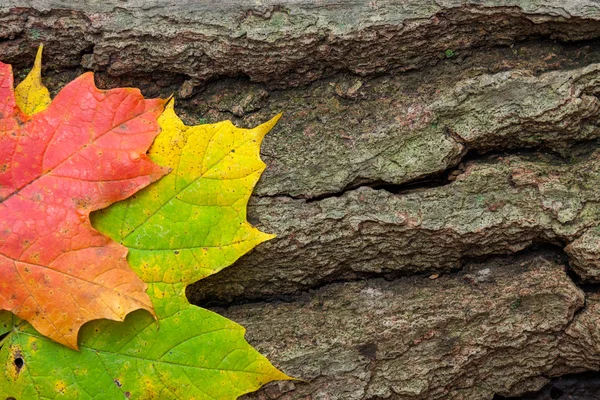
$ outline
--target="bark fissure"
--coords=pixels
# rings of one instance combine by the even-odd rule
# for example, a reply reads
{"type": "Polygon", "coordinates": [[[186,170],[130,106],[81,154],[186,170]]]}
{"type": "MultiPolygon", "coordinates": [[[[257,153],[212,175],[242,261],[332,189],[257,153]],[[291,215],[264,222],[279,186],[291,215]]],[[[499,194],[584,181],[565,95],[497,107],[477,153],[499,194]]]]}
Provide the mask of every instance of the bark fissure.
{"type": "Polygon", "coordinates": [[[226,300],[221,298],[203,298],[199,301],[195,301],[192,294],[192,303],[198,306],[210,309],[217,312],[231,307],[254,304],[304,302],[314,292],[325,290],[329,287],[347,283],[365,282],[373,280],[383,280],[389,282],[414,279],[435,280],[441,276],[453,278],[459,276],[468,281],[472,281],[471,277],[464,273],[465,266],[473,264],[485,264],[490,262],[503,263],[507,264],[512,260],[543,255],[551,255],[563,265],[568,276],[577,286],[586,292],[594,292],[600,289],[600,285],[596,283],[585,283],[569,268],[568,255],[564,252],[563,247],[554,243],[537,242],[526,248],[511,254],[489,254],[478,257],[461,259],[458,267],[441,273],[429,272],[422,272],[414,274],[404,274],[400,271],[384,271],[376,273],[356,273],[349,277],[334,276],[309,287],[304,287],[300,290],[290,293],[273,294],[269,296],[246,298],[242,296],[226,300]]]}
{"type": "Polygon", "coordinates": [[[147,6],[135,1],[125,6],[115,1],[88,4],[85,9],[75,4],[44,2],[27,9],[17,0],[7,0],[2,5],[3,37],[10,39],[4,52],[11,62],[23,63],[22,51],[44,38],[49,49],[53,43],[71,43],[71,49],[53,49],[59,56],[53,66],[63,62],[72,65],[80,63],[87,68],[106,71],[115,76],[160,71],[182,74],[200,82],[224,76],[246,75],[255,81],[266,82],[273,87],[288,87],[306,84],[336,71],[349,71],[363,76],[380,74],[389,71],[405,71],[436,64],[443,57],[453,57],[458,53],[510,44],[530,38],[552,38],[564,41],[587,40],[599,37],[600,16],[579,6],[571,6],[559,12],[530,7],[465,4],[457,7],[435,2],[411,2],[403,7],[387,1],[375,3],[347,2],[328,6],[306,7],[290,2],[279,8],[248,7],[232,1],[205,5],[201,2],[192,2],[180,7],[147,6]],[[88,48],[95,43],[93,54],[81,60],[82,49],[88,48]],[[278,53],[276,60],[268,57],[274,48],[278,53]],[[153,28],[168,25],[168,30],[153,28]],[[262,63],[253,62],[258,58],[263,59],[262,63]],[[45,9],[54,8],[50,14],[45,9]]]}
{"type": "Polygon", "coordinates": [[[561,163],[567,165],[572,163],[572,157],[576,155],[580,158],[600,147],[598,140],[572,141],[573,148],[581,147],[579,151],[571,149],[565,152],[559,152],[551,148],[535,147],[516,148],[502,151],[488,151],[483,153],[478,150],[467,150],[462,158],[454,165],[450,165],[447,169],[416,179],[396,184],[380,180],[373,180],[366,178],[357,178],[339,191],[323,193],[315,196],[299,194],[295,195],[284,193],[280,193],[273,195],[256,195],[257,198],[287,199],[294,200],[303,200],[307,203],[319,202],[326,199],[340,197],[350,192],[364,188],[385,191],[395,195],[403,195],[418,191],[442,187],[452,184],[465,170],[467,165],[515,156],[540,157],[548,156],[553,159],[552,163],[561,163]]]}

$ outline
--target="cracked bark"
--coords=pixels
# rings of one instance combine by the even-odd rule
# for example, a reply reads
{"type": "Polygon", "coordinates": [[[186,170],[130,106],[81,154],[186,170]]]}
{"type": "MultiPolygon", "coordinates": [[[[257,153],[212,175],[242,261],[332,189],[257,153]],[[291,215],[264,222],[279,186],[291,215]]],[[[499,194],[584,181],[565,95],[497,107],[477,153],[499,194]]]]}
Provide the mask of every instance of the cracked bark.
{"type": "Polygon", "coordinates": [[[220,312],[248,327],[248,339],[279,365],[297,375],[310,379],[311,385],[290,382],[275,384],[248,398],[277,398],[294,399],[315,398],[358,399],[392,398],[399,399],[491,399],[494,394],[510,395],[540,388],[547,382],[554,365],[570,363],[568,370],[589,366],[580,360],[580,342],[589,338],[577,330],[588,314],[584,311],[577,314],[577,323],[572,322],[575,314],[584,305],[584,294],[567,276],[558,254],[532,254],[508,261],[500,259],[468,264],[462,272],[433,280],[425,277],[404,278],[391,281],[376,279],[359,282],[330,285],[305,295],[291,303],[268,303],[234,306],[220,312]]]}
{"type": "Polygon", "coordinates": [[[376,190],[366,187],[349,191],[343,195],[312,202],[283,198],[254,199],[249,212],[264,230],[276,233],[278,237],[262,246],[233,266],[193,287],[188,292],[191,299],[198,302],[207,299],[230,301],[240,297],[248,299],[261,298],[298,291],[331,280],[358,278],[374,274],[401,275],[448,272],[459,269],[464,259],[519,252],[534,244],[547,243],[565,247],[580,277],[595,282],[599,263],[595,230],[599,203],[596,189],[599,183],[598,166],[600,152],[596,150],[581,159],[567,162],[537,153],[485,158],[465,164],[462,172],[451,184],[397,195],[384,190],[376,190]]]}
{"type": "Polygon", "coordinates": [[[231,118],[239,126],[253,126],[284,110],[285,116],[265,141],[262,152],[268,167],[251,201],[248,218],[262,229],[279,235],[225,270],[188,288],[188,295],[195,303],[212,306],[248,328],[248,339],[288,373],[308,381],[272,385],[249,397],[260,399],[486,399],[538,390],[556,376],[600,369],[600,298],[595,290],[600,279],[599,195],[600,173],[600,9],[591,1],[456,1],[352,1],[330,2],[264,1],[259,7],[233,1],[206,2],[89,1],[82,6],[59,0],[0,0],[0,55],[22,74],[30,63],[39,41],[45,42],[47,83],[54,92],[84,69],[94,69],[100,87],[135,85],[151,96],[177,94],[179,111],[190,124],[231,118]]]}

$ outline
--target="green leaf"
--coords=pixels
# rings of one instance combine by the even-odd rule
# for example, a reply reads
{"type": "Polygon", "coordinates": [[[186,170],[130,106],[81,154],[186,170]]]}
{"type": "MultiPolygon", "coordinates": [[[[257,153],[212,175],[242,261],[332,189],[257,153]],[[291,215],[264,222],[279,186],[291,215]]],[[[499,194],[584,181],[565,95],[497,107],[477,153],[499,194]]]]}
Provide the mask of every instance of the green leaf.
{"type": "Polygon", "coordinates": [[[80,352],[64,347],[40,335],[28,324],[16,321],[14,331],[0,351],[0,358],[5,366],[4,383],[0,388],[0,398],[31,399],[60,397],[70,399],[228,399],[255,390],[272,379],[288,379],[284,374],[276,371],[266,359],[245,343],[243,327],[212,312],[189,304],[180,294],[181,287],[163,284],[153,284],[148,292],[154,300],[159,321],[155,321],[147,311],[137,311],[129,315],[123,323],[105,320],[88,323],[81,329],[80,352]]]}

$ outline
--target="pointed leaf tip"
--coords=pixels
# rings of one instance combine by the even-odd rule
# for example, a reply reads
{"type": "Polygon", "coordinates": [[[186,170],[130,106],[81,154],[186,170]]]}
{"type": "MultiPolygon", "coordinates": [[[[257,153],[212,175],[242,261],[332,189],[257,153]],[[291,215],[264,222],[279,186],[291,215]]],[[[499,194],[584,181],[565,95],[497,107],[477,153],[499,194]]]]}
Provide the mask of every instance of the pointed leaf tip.
{"type": "Polygon", "coordinates": [[[31,116],[46,109],[52,101],[48,90],[43,84],[41,78],[43,44],[39,45],[33,67],[27,76],[15,89],[15,98],[18,106],[24,114],[31,116]]]}
{"type": "Polygon", "coordinates": [[[259,140],[259,145],[262,141],[262,140],[272,129],[277,123],[282,116],[284,112],[280,112],[280,113],[276,115],[268,121],[252,129],[252,130],[256,132],[259,140]]]}

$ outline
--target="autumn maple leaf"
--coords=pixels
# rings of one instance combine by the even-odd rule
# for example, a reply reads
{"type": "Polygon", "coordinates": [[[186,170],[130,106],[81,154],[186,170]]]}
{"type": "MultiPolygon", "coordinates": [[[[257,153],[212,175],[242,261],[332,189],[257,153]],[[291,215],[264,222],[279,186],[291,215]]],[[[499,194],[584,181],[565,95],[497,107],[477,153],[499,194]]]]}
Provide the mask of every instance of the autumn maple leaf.
{"type": "MultiPolygon", "coordinates": [[[[246,206],[253,188],[265,167],[259,156],[260,143],[265,134],[274,126],[279,116],[253,129],[238,129],[228,121],[210,125],[187,126],[175,115],[174,104],[169,102],[159,120],[162,131],[149,152],[149,157],[157,163],[174,168],[171,173],[134,196],[91,215],[96,227],[129,248],[128,258],[131,266],[148,285],[148,292],[156,311],[156,320],[144,311],[131,312],[124,323],[101,320],[84,325],[80,334],[81,352],[74,352],[41,336],[28,324],[6,312],[0,312],[0,371],[0,398],[36,399],[60,397],[76,399],[98,398],[115,399],[234,399],[270,381],[292,379],[277,369],[245,341],[243,327],[215,313],[190,304],[185,297],[185,288],[189,283],[217,272],[260,243],[273,237],[251,226],[246,220],[246,206]]],[[[39,62],[27,79],[31,85],[17,91],[23,104],[32,114],[44,109],[50,98],[39,78],[39,62]]]]}
{"type": "Polygon", "coordinates": [[[12,68],[0,62],[0,309],[8,310],[28,321],[42,334],[69,347],[77,348],[78,331],[85,322],[97,319],[123,320],[129,312],[142,308],[152,312],[152,304],[146,292],[147,286],[128,266],[126,248],[92,228],[89,213],[126,198],[164,175],[167,171],[150,161],[145,153],[160,129],[156,121],[166,103],[162,100],[145,100],[137,89],[118,89],[102,91],[95,87],[92,73],[86,73],[67,85],[44,111],[28,116],[18,106],[14,95],[12,68]]]}

